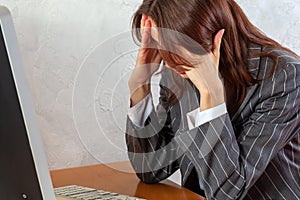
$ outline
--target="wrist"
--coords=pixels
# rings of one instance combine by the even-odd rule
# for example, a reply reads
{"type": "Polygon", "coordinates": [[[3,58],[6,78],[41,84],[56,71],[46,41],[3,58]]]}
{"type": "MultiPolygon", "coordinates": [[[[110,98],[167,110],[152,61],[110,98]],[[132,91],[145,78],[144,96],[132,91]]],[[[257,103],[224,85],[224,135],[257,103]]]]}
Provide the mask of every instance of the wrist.
{"type": "Polygon", "coordinates": [[[223,87],[222,88],[214,90],[209,90],[207,89],[203,90],[203,89],[199,91],[201,95],[200,100],[200,110],[203,111],[217,106],[225,102],[224,92],[223,87]]]}
{"type": "Polygon", "coordinates": [[[150,93],[151,89],[150,83],[148,83],[134,89],[135,90],[130,90],[130,107],[134,106],[140,102],[142,100],[150,93]]]}
{"type": "Polygon", "coordinates": [[[130,90],[130,94],[131,93],[141,87],[147,88],[146,87],[149,83],[150,85],[151,77],[152,76],[145,78],[146,77],[138,78],[133,78],[131,77],[128,82],[128,86],[130,90]]]}
{"type": "Polygon", "coordinates": [[[215,97],[211,95],[202,95],[201,93],[200,106],[200,111],[202,111],[207,110],[222,104],[225,102],[224,97],[215,97]]]}

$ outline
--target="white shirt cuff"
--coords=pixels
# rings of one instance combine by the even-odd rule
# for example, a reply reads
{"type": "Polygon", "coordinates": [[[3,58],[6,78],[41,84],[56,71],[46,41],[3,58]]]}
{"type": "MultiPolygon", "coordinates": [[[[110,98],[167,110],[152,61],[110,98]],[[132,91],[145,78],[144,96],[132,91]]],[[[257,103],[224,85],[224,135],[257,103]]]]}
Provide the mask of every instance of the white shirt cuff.
{"type": "Polygon", "coordinates": [[[226,104],[224,103],[215,107],[208,109],[204,111],[200,111],[200,108],[198,108],[188,113],[187,114],[187,119],[189,130],[190,130],[206,123],[223,115],[228,112],[227,111],[226,104]]]}
{"type": "Polygon", "coordinates": [[[137,104],[134,106],[128,109],[128,116],[130,120],[131,120],[133,124],[139,127],[143,127],[147,119],[151,113],[154,107],[153,104],[151,93],[149,93],[146,97],[137,104]]]}

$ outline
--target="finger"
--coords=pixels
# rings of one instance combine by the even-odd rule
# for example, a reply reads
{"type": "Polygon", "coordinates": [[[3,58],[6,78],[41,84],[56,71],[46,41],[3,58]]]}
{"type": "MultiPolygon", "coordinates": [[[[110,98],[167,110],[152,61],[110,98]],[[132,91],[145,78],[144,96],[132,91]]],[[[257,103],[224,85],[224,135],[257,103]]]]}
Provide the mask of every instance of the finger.
{"type": "Polygon", "coordinates": [[[150,27],[151,29],[151,24],[150,20],[146,19],[148,20],[145,20],[145,25],[143,29],[144,29],[142,35],[142,45],[145,47],[149,42],[149,40],[151,36],[150,30],[151,32],[150,27]]]}
{"type": "Polygon", "coordinates": [[[146,19],[147,21],[147,16],[144,14],[142,14],[142,17],[140,23],[140,34],[143,35],[144,28],[145,24],[146,19]]]}
{"type": "Polygon", "coordinates": [[[142,14],[141,23],[141,27],[142,29],[145,25],[145,21],[147,20],[147,16],[144,14],[142,14]]]}
{"type": "Polygon", "coordinates": [[[221,29],[221,31],[220,29],[216,35],[215,35],[214,39],[214,43],[213,54],[218,57],[219,57],[220,50],[223,34],[224,36],[225,29],[221,29]]]}
{"type": "Polygon", "coordinates": [[[148,31],[151,27],[151,21],[148,19],[146,19],[145,22],[145,27],[148,31]]]}

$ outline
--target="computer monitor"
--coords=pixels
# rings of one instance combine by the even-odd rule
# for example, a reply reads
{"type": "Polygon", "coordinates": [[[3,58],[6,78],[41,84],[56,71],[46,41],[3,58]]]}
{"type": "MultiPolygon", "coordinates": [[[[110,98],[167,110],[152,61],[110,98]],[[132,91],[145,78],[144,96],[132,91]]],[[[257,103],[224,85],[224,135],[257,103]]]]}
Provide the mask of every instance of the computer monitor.
{"type": "Polygon", "coordinates": [[[51,200],[55,199],[47,163],[39,131],[35,117],[35,113],[28,86],[22,65],[20,53],[11,15],[6,7],[0,7],[0,199],[9,200],[20,200],[24,199],[31,200],[41,200],[39,199],[51,200]]]}

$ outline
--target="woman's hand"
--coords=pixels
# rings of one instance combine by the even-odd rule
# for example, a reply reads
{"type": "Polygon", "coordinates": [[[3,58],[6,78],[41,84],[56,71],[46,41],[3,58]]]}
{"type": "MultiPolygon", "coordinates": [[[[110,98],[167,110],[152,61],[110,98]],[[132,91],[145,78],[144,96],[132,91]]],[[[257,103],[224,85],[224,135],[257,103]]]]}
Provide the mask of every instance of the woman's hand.
{"type": "Polygon", "coordinates": [[[136,67],[137,68],[143,68],[144,72],[146,72],[145,77],[148,78],[152,76],[154,72],[158,69],[159,65],[162,60],[162,57],[161,57],[157,48],[156,43],[151,36],[151,26],[152,28],[155,26],[150,18],[143,14],[141,21],[141,30],[142,40],[141,47],[139,50],[137,58],[136,67]],[[153,64],[154,65],[149,65],[149,64],[153,64]]]}
{"type": "Polygon", "coordinates": [[[133,106],[145,97],[150,91],[150,83],[151,77],[154,73],[158,69],[162,59],[156,46],[151,35],[151,27],[155,24],[152,24],[150,18],[143,14],[141,21],[141,27],[142,43],[138,53],[136,64],[128,83],[130,91],[131,97],[131,106],[133,106]]]}
{"type": "Polygon", "coordinates": [[[212,108],[225,102],[224,91],[223,83],[219,76],[219,70],[220,50],[222,38],[224,33],[224,29],[221,29],[216,35],[214,39],[214,44],[213,51],[207,54],[199,56],[188,52],[188,59],[193,60],[191,62],[194,66],[194,68],[188,68],[188,71],[185,72],[188,77],[198,89],[201,95],[200,102],[200,110],[203,111],[212,108]]]}

